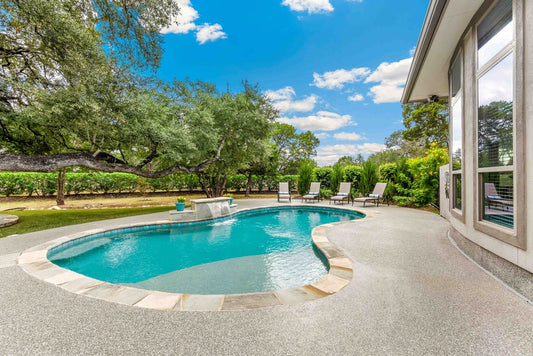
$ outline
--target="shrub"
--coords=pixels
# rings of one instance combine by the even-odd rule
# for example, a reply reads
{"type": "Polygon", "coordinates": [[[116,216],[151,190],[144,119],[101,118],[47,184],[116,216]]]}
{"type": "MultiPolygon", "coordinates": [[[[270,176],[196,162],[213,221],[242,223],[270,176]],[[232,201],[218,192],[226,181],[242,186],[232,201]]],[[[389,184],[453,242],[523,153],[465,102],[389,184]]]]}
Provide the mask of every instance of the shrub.
{"type": "Polygon", "coordinates": [[[331,181],[332,168],[328,167],[323,167],[325,168],[314,168],[313,173],[313,180],[317,180],[316,181],[321,183],[321,187],[326,187],[324,188],[330,187],[331,181]]]}
{"type": "Polygon", "coordinates": [[[300,166],[297,182],[298,189],[298,193],[302,196],[310,192],[309,191],[313,174],[313,168],[314,166],[312,160],[303,160],[300,166]]]}
{"type": "Polygon", "coordinates": [[[351,182],[352,184],[352,191],[355,193],[359,191],[359,184],[361,176],[362,171],[362,167],[358,166],[345,166],[344,171],[345,177],[347,182],[351,182]]]}
{"type": "Polygon", "coordinates": [[[359,190],[362,195],[365,196],[373,191],[375,184],[378,182],[377,165],[370,160],[367,160],[362,167],[361,177],[359,185],[359,190]]]}
{"type": "Polygon", "coordinates": [[[226,189],[232,189],[238,192],[242,189],[246,187],[247,182],[247,178],[245,175],[239,174],[237,175],[232,175],[228,176],[226,184],[226,189]]]}
{"type": "Polygon", "coordinates": [[[320,191],[320,197],[323,199],[328,199],[333,195],[331,190],[326,188],[321,188],[320,191]]]}
{"type": "Polygon", "coordinates": [[[379,174],[379,180],[382,182],[387,182],[394,183],[395,181],[396,174],[397,168],[397,164],[393,163],[388,163],[380,166],[378,170],[379,174]]]}
{"type": "Polygon", "coordinates": [[[338,192],[339,187],[340,183],[344,181],[344,169],[342,165],[340,164],[335,164],[332,169],[331,179],[330,184],[330,189],[334,192],[338,192]]]}
{"type": "MultiPolygon", "coordinates": [[[[296,189],[296,185],[298,178],[298,176],[296,175],[285,175],[279,177],[278,183],[281,182],[288,182],[289,184],[289,189],[292,191],[296,189]]],[[[276,183],[276,187],[275,190],[279,189],[278,188],[278,186],[276,183]]]]}

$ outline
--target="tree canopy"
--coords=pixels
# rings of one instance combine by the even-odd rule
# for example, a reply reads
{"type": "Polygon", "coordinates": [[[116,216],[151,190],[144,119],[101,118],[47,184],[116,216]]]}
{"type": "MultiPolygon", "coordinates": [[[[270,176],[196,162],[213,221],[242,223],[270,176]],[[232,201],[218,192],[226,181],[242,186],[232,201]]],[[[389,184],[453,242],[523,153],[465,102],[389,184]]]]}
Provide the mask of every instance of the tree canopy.
{"type": "Polygon", "coordinates": [[[215,161],[224,166],[237,166],[263,152],[270,136],[272,122],[277,113],[257,88],[245,82],[241,93],[221,93],[212,85],[200,82],[176,81],[169,85],[147,77],[146,73],[157,68],[162,54],[160,29],[169,25],[179,9],[175,0],[0,0],[0,157],[0,170],[23,171],[51,171],[71,166],[83,166],[101,171],[133,173],[145,177],[159,177],[179,171],[202,172],[215,161]]]}
{"type": "Polygon", "coordinates": [[[316,149],[321,141],[309,130],[298,134],[294,127],[288,124],[276,123],[275,129],[272,135],[272,140],[275,144],[279,153],[279,172],[286,174],[293,174],[297,172],[302,161],[310,158],[316,155],[316,149]]]}

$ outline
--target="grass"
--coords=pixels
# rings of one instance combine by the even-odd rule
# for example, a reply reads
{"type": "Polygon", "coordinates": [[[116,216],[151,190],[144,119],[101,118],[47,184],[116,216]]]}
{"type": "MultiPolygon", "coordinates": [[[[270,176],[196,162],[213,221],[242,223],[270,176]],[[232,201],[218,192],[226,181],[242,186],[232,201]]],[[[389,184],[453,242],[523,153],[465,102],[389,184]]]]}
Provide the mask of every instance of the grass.
{"type": "Polygon", "coordinates": [[[21,234],[70,225],[96,221],[138,215],[169,211],[174,207],[168,206],[159,206],[157,207],[110,208],[102,209],[79,209],[57,210],[39,210],[17,211],[9,211],[8,214],[19,216],[19,222],[12,226],[0,229],[0,238],[15,234],[21,234]]]}

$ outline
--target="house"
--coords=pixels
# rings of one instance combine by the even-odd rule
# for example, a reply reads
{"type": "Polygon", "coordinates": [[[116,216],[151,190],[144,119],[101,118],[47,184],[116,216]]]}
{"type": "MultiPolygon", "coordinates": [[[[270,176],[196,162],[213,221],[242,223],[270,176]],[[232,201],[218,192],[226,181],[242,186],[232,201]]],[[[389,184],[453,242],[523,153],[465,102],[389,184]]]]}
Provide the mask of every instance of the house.
{"type": "Polygon", "coordinates": [[[533,0],[431,0],[402,97],[402,103],[416,102],[447,97],[450,105],[449,134],[450,162],[446,173],[442,179],[448,187],[449,198],[441,209],[441,215],[446,216],[450,223],[450,236],[467,255],[529,299],[533,301],[533,0]]]}

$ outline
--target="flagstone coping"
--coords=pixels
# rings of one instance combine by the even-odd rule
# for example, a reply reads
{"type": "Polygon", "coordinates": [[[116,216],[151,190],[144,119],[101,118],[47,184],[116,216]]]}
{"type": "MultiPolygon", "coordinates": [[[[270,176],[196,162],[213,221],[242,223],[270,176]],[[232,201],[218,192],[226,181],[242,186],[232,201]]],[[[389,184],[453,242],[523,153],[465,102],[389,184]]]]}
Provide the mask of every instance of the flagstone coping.
{"type": "MultiPolygon", "coordinates": [[[[338,248],[327,239],[326,232],[330,227],[341,224],[353,223],[357,220],[339,222],[320,225],[312,230],[312,241],[325,256],[330,267],[328,274],[321,279],[308,285],[285,290],[281,290],[269,292],[222,295],[199,295],[172,293],[140,289],[127,286],[117,285],[97,280],[64,268],[59,267],[48,260],[47,255],[49,250],[66,242],[105,231],[133,227],[173,223],[165,220],[147,223],[138,223],[119,226],[108,229],[93,229],[64,236],[26,250],[18,256],[17,264],[27,273],[33,277],[76,294],[115,303],[137,307],[160,310],[189,311],[236,311],[263,308],[278,305],[285,305],[296,304],[311,301],[337,293],[351,282],[353,273],[353,266],[351,260],[338,248]]],[[[239,211],[262,209],[262,208],[244,209],[239,211]]],[[[339,208],[346,210],[359,212],[348,208],[339,208]]],[[[294,207],[309,205],[290,205],[294,207]]]]}

